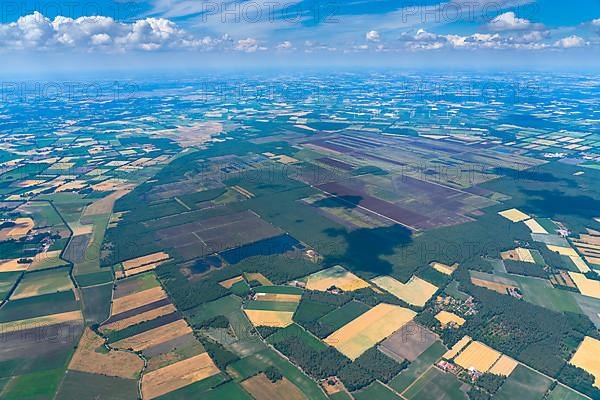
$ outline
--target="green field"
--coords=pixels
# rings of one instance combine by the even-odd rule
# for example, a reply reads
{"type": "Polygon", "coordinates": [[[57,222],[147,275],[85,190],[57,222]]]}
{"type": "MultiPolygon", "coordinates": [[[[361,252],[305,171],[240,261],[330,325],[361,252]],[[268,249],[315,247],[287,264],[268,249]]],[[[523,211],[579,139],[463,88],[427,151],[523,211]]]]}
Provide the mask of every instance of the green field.
{"type": "Polygon", "coordinates": [[[112,283],[107,283],[109,284],[100,285],[81,289],[82,300],[84,317],[85,317],[86,324],[93,324],[102,322],[108,318],[110,313],[110,308],[112,296],[112,283]]]}
{"type": "Polygon", "coordinates": [[[389,382],[389,386],[401,394],[405,390],[426,371],[435,362],[446,352],[446,348],[440,341],[436,341],[413,362],[409,366],[408,368],[403,371],[397,376],[389,382]]]}
{"type": "Polygon", "coordinates": [[[290,294],[301,295],[304,291],[300,288],[289,286],[259,286],[254,288],[255,293],[262,293],[285,294],[290,294]]]}
{"type": "Polygon", "coordinates": [[[365,388],[352,394],[356,400],[400,400],[401,398],[382,384],[376,381],[371,384],[365,388]]]}
{"type": "Polygon", "coordinates": [[[469,387],[461,382],[452,374],[443,372],[436,368],[432,367],[416,381],[402,394],[405,399],[412,400],[427,400],[431,399],[442,400],[468,400],[466,393],[469,387]],[[461,390],[462,386],[467,386],[465,391],[461,390]]]}
{"type": "Polygon", "coordinates": [[[26,273],[13,293],[10,299],[16,299],[23,298],[72,290],[73,286],[69,274],[69,268],[61,268],[59,269],[55,269],[36,272],[32,272],[26,273]]]}
{"type": "Polygon", "coordinates": [[[273,350],[266,348],[265,350],[242,359],[232,364],[227,368],[231,371],[236,380],[241,381],[256,374],[270,366],[274,367],[284,376],[301,390],[309,400],[326,400],[327,398],[318,385],[293,365],[279,356],[273,350]]]}
{"type": "Polygon", "coordinates": [[[164,395],[159,397],[162,400],[186,400],[191,399],[221,384],[229,379],[226,374],[220,373],[210,377],[194,383],[177,390],[164,395]]]}
{"type": "Polygon", "coordinates": [[[565,386],[558,384],[550,393],[547,398],[547,400],[584,400],[588,399],[588,398],[580,394],[565,386]]]}
{"type": "Polygon", "coordinates": [[[361,302],[351,301],[343,306],[327,314],[318,320],[318,321],[327,326],[331,327],[331,329],[336,330],[340,328],[364,313],[370,309],[370,307],[361,302]]]}
{"type": "Polygon", "coordinates": [[[0,274],[0,302],[5,299],[23,272],[4,272],[0,274]]]}
{"type": "MultiPolygon", "coordinates": [[[[202,393],[200,398],[204,400],[221,400],[225,399],[230,400],[254,400],[236,381],[231,381],[209,390],[202,393]]],[[[158,398],[163,399],[163,396],[158,398]]],[[[169,397],[164,397],[165,398],[171,398],[169,397]]]]}
{"type": "Polygon", "coordinates": [[[65,400],[95,400],[99,399],[106,400],[129,400],[138,398],[138,390],[137,381],[133,380],[119,378],[74,371],[67,371],[58,391],[56,399],[65,400]]]}
{"type": "Polygon", "coordinates": [[[275,311],[294,312],[298,305],[298,303],[292,302],[267,301],[249,301],[244,308],[250,310],[266,310],[275,311]]]}
{"type": "Polygon", "coordinates": [[[10,301],[0,310],[0,323],[25,319],[77,310],[80,304],[76,301],[72,291],[66,291],[64,292],[49,294],[22,299],[10,301]]]}
{"type": "Polygon", "coordinates": [[[295,321],[313,321],[318,319],[322,317],[336,308],[334,305],[328,304],[306,299],[303,299],[300,303],[293,317],[295,321]]]}
{"type": "Polygon", "coordinates": [[[8,400],[40,400],[51,399],[54,395],[65,371],[62,367],[57,369],[47,370],[36,372],[30,374],[18,376],[12,379],[5,389],[1,399],[8,400]]]}
{"type": "Polygon", "coordinates": [[[545,394],[553,382],[537,372],[530,369],[520,364],[512,373],[496,394],[495,400],[513,400],[516,398],[525,398],[529,400],[542,400],[545,394]]]}
{"type": "Polygon", "coordinates": [[[510,275],[506,274],[506,277],[511,279],[518,283],[524,295],[524,299],[529,302],[558,312],[570,312],[582,314],[582,311],[573,297],[571,292],[554,288],[548,281],[536,278],[522,276],[510,275]]]}

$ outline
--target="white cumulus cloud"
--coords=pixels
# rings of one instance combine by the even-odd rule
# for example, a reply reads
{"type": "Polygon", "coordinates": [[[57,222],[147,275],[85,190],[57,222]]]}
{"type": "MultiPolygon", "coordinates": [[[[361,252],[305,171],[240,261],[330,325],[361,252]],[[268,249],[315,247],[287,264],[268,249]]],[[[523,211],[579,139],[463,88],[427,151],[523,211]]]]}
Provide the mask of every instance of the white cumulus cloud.
{"type": "Polygon", "coordinates": [[[379,32],[375,30],[370,30],[372,31],[367,32],[365,36],[368,41],[377,42],[380,40],[380,36],[379,32]]]}
{"type": "Polygon", "coordinates": [[[576,48],[585,46],[586,43],[585,43],[584,39],[576,35],[572,35],[561,39],[555,42],[555,47],[563,48],[567,49],[568,48],[576,48]]]}
{"type": "Polygon", "coordinates": [[[238,40],[238,41],[235,47],[235,50],[248,53],[252,53],[256,52],[259,48],[257,40],[252,38],[246,38],[248,39],[244,39],[238,40]]]}
{"type": "Polygon", "coordinates": [[[495,17],[488,25],[491,30],[498,31],[517,30],[521,30],[530,28],[532,24],[529,20],[522,18],[518,18],[514,12],[506,12],[495,17]]]}

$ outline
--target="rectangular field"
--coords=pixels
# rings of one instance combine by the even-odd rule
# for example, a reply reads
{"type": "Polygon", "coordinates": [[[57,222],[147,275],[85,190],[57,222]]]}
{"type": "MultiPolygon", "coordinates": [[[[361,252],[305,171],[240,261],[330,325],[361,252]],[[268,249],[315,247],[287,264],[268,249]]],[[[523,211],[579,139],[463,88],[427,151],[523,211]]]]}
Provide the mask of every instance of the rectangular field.
{"type": "Polygon", "coordinates": [[[384,353],[391,355],[398,359],[407,360],[411,362],[415,360],[435,342],[440,339],[437,335],[413,321],[410,321],[399,330],[382,342],[380,347],[384,353]]]}
{"type": "Polygon", "coordinates": [[[341,328],[326,338],[325,342],[331,345],[337,349],[343,354],[353,360],[357,358],[367,350],[399,329],[414,318],[416,314],[414,311],[397,306],[381,303],[376,306],[341,328]]]}
{"type": "Polygon", "coordinates": [[[410,304],[423,307],[438,289],[436,286],[414,275],[406,284],[404,284],[389,276],[381,276],[373,279],[372,282],[381,288],[389,292],[398,298],[410,304]]]}
{"type": "Polygon", "coordinates": [[[547,390],[551,387],[552,381],[537,372],[530,369],[522,365],[517,366],[517,367],[495,395],[494,400],[513,400],[517,398],[532,400],[542,400],[547,390]]]}
{"type": "Polygon", "coordinates": [[[311,275],[307,278],[306,288],[312,290],[325,291],[334,286],[345,291],[352,291],[364,288],[369,287],[368,283],[342,267],[338,265],[315,273],[311,275]]]}
{"type": "Polygon", "coordinates": [[[474,341],[455,358],[455,363],[466,369],[473,368],[480,372],[484,373],[488,371],[492,366],[500,357],[501,353],[482,343],[474,341]]]}
{"type": "Polygon", "coordinates": [[[599,360],[600,350],[600,340],[589,337],[585,337],[570,361],[571,364],[583,369],[595,377],[595,386],[600,388],[600,364],[599,360]]]}

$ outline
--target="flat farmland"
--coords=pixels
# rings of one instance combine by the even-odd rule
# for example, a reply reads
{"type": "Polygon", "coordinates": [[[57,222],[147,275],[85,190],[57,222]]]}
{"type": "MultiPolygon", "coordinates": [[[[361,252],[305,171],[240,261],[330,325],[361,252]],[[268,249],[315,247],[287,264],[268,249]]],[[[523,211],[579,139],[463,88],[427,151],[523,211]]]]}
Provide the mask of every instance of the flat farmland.
{"type": "Polygon", "coordinates": [[[130,310],[138,308],[143,306],[166,298],[167,296],[162,287],[155,287],[121,297],[113,298],[112,315],[120,314],[130,310]]]}
{"type": "Polygon", "coordinates": [[[438,289],[436,286],[416,276],[414,276],[405,284],[389,276],[383,276],[372,279],[373,283],[392,294],[398,298],[410,304],[423,307],[438,289]]]}
{"type": "Polygon", "coordinates": [[[443,372],[434,366],[422,375],[406,390],[401,395],[408,400],[428,400],[432,399],[441,400],[468,400],[467,393],[469,385],[461,382],[452,374],[443,372]]]}
{"type": "Polygon", "coordinates": [[[408,368],[401,372],[389,382],[389,386],[401,394],[404,391],[425,372],[429,369],[433,368],[433,364],[438,361],[446,351],[445,347],[439,340],[433,344],[425,351],[413,362],[409,366],[408,368]]]}
{"type": "Polygon", "coordinates": [[[414,361],[435,342],[439,340],[438,336],[429,330],[416,323],[411,321],[381,343],[380,347],[383,352],[397,359],[403,360],[414,361]]]}
{"type": "Polygon", "coordinates": [[[552,384],[552,381],[537,372],[530,369],[522,365],[519,365],[510,376],[495,395],[495,399],[502,400],[513,400],[516,398],[525,398],[529,400],[540,400],[544,398],[545,394],[552,384]]]}
{"type": "Polygon", "coordinates": [[[479,342],[473,341],[455,358],[455,363],[466,369],[473,368],[483,373],[487,372],[501,356],[501,353],[479,342]]]}
{"type": "Polygon", "coordinates": [[[215,375],[220,372],[210,357],[208,353],[203,353],[198,355],[175,363],[143,375],[142,380],[142,394],[145,399],[152,399],[215,375]]]}
{"type": "Polygon", "coordinates": [[[411,320],[416,314],[414,311],[397,306],[381,303],[376,306],[341,328],[326,338],[325,342],[339,350],[341,353],[354,360],[367,350],[399,329],[411,320]]]}
{"type": "Polygon", "coordinates": [[[353,393],[353,397],[357,400],[371,400],[375,399],[380,400],[400,400],[401,398],[377,380],[365,388],[353,393]]]}
{"type": "Polygon", "coordinates": [[[600,387],[600,364],[597,356],[600,354],[600,340],[590,337],[585,337],[579,346],[576,352],[573,356],[570,361],[571,364],[583,369],[595,377],[595,386],[600,387]]]}
{"type": "Polygon", "coordinates": [[[339,308],[334,310],[320,318],[318,321],[334,331],[342,327],[366,312],[371,309],[370,307],[358,301],[351,301],[339,308]]]}
{"type": "Polygon", "coordinates": [[[550,393],[547,398],[547,400],[587,400],[588,398],[580,394],[565,386],[558,384],[550,393]]]}
{"type": "Polygon", "coordinates": [[[312,290],[325,291],[334,286],[345,291],[353,291],[363,288],[370,287],[369,283],[361,279],[341,266],[338,265],[315,273],[309,276],[308,276],[306,284],[307,289],[312,290]]]}
{"type": "Polygon", "coordinates": [[[284,398],[287,400],[304,400],[306,398],[300,390],[284,377],[280,380],[274,383],[269,380],[264,374],[259,374],[241,383],[242,387],[248,392],[257,400],[278,400],[284,398]]]}
{"type": "Polygon", "coordinates": [[[112,343],[115,348],[127,349],[131,348],[135,351],[139,351],[147,349],[162,343],[193,332],[184,320],[181,319],[174,322],[152,329],[131,337],[112,343]]]}
{"type": "Polygon", "coordinates": [[[98,399],[107,400],[128,400],[138,398],[137,389],[138,385],[136,380],[105,376],[76,371],[67,371],[55,398],[68,400],[72,399],[85,400],[94,400],[98,399]]]}
{"type": "Polygon", "coordinates": [[[255,214],[249,211],[242,212],[205,219],[155,231],[157,236],[164,245],[175,249],[185,258],[192,256],[207,255],[279,235],[282,231],[263,220],[255,214]]]}
{"type": "Polygon", "coordinates": [[[69,274],[69,268],[63,269],[56,269],[45,271],[34,272],[26,273],[13,293],[11,297],[12,300],[16,300],[40,295],[72,290],[73,286],[69,274]]]}

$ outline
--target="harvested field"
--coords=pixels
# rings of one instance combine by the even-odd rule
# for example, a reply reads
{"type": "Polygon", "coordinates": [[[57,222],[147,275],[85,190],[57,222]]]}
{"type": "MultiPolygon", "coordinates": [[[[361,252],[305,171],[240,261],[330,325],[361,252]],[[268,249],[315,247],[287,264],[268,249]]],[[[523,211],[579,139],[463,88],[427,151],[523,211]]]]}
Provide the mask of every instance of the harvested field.
{"type": "Polygon", "coordinates": [[[446,352],[443,356],[444,359],[449,360],[453,359],[459,353],[470,343],[472,339],[468,336],[464,336],[464,337],[460,339],[457,343],[455,343],[453,347],[446,352]]]}
{"type": "Polygon", "coordinates": [[[263,310],[249,310],[245,309],[244,311],[248,318],[254,326],[263,326],[278,327],[282,328],[290,325],[293,323],[292,319],[294,312],[277,311],[263,310]]]}
{"type": "Polygon", "coordinates": [[[548,244],[547,243],[547,248],[551,251],[552,251],[561,255],[569,256],[570,257],[574,256],[578,256],[577,252],[573,249],[570,247],[566,247],[548,244]]]}
{"type": "Polygon", "coordinates": [[[526,214],[515,208],[511,209],[510,209],[499,212],[498,214],[508,219],[513,222],[519,222],[524,221],[530,219],[530,216],[526,214]]]}
{"type": "Polygon", "coordinates": [[[460,327],[461,326],[465,323],[465,319],[453,313],[445,311],[440,311],[435,317],[442,325],[443,326],[456,326],[460,327]]]}
{"type": "Polygon", "coordinates": [[[594,387],[595,386],[600,388],[600,363],[598,357],[600,353],[600,340],[589,337],[585,337],[570,361],[571,364],[583,369],[595,377],[594,387]]]}
{"type": "Polygon", "coordinates": [[[11,272],[22,271],[27,270],[30,264],[28,263],[23,264],[18,262],[19,259],[12,259],[10,260],[6,260],[0,261],[0,273],[7,272],[11,272]]]}
{"type": "Polygon", "coordinates": [[[587,278],[584,274],[572,272],[567,272],[572,279],[581,293],[586,296],[592,297],[600,300],[600,281],[594,280],[587,278]]]}
{"type": "Polygon", "coordinates": [[[270,286],[274,284],[261,273],[245,273],[246,280],[249,282],[254,281],[256,281],[263,285],[268,286],[270,286]]]}
{"type": "Polygon", "coordinates": [[[112,315],[116,315],[132,309],[134,309],[159,300],[166,298],[167,296],[162,287],[158,286],[150,289],[145,290],[125,296],[116,298],[113,300],[112,311],[112,315]]]}
{"type": "Polygon", "coordinates": [[[327,291],[330,287],[334,286],[345,291],[352,291],[371,286],[365,281],[338,265],[315,273],[309,276],[307,280],[306,288],[310,290],[327,291]]]}
{"type": "Polygon", "coordinates": [[[137,355],[127,352],[113,350],[107,351],[98,351],[99,348],[103,347],[104,339],[98,335],[89,328],[86,328],[67,369],[110,376],[133,379],[137,379],[144,365],[144,361],[137,355]]]}
{"type": "Polygon", "coordinates": [[[589,272],[591,270],[582,258],[578,256],[569,256],[570,259],[580,272],[585,273],[589,272]]]}
{"type": "Polygon", "coordinates": [[[408,303],[416,306],[423,307],[426,303],[435,293],[439,289],[436,286],[414,275],[406,284],[404,284],[389,276],[381,276],[371,280],[376,285],[392,294],[398,298],[408,303]]]}
{"type": "Polygon", "coordinates": [[[29,218],[15,218],[15,225],[11,227],[4,228],[0,230],[0,241],[3,241],[11,239],[18,240],[27,235],[28,232],[34,227],[34,223],[33,219],[29,218]]]}
{"type": "Polygon", "coordinates": [[[526,220],[524,222],[528,228],[529,228],[532,233],[541,234],[548,234],[548,233],[534,218],[526,220]]]}
{"type": "Polygon", "coordinates": [[[141,384],[143,397],[145,399],[152,399],[186,386],[214,375],[218,374],[220,371],[213,362],[208,353],[201,354],[175,363],[168,366],[143,375],[141,384]]]}
{"type": "Polygon", "coordinates": [[[241,385],[247,391],[257,400],[279,400],[283,398],[287,400],[304,400],[306,398],[299,389],[288,380],[285,377],[274,383],[269,380],[263,372],[242,382],[241,385]]]}
{"type": "Polygon", "coordinates": [[[117,191],[123,187],[123,185],[129,184],[127,180],[115,178],[111,178],[106,180],[99,183],[93,185],[92,188],[95,191],[117,191]]]}
{"type": "Polygon", "coordinates": [[[400,329],[381,343],[380,348],[385,354],[389,355],[398,360],[406,360],[413,362],[435,342],[440,339],[437,335],[413,321],[410,321],[400,329]]]}
{"type": "Polygon", "coordinates": [[[458,268],[458,264],[455,264],[451,266],[442,263],[436,262],[432,262],[430,266],[439,272],[442,273],[446,275],[452,275],[457,268],[458,268]]]}
{"type": "Polygon", "coordinates": [[[141,274],[134,277],[119,281],[115,289],[113,297],[116,299],[142,291],[156,287],[160,286],[155,274],[150,272],[149,273],[141,274]]]}
{"type": "Polygon", "coordinates": [[[504,260],[512,260],[526,262],[531,263],[535,263],[534,258],[529,249],[523,248],[518,248],[506,251],[501,253],[501,258],[504,260]]]}
{"type": "Polygon", "coordinates": [[[243,276],[240,275],[240,276],[235,277],[230,279],[219,282],[220,285],[228,289],[230,288],[236,283],[240,282],[244,280],[243,276]]]}
{"type": "Polygon", "coordinates": [[[325,342],[339,350],[343,354],[353,360],[357,358],[363,353],[377,343],[386,338],[413,319],[416,314],[414,311],[390,304],[381,303],[376,306],[341,328],[326,338],[325,342]]]}
{"type": "Polygon", "coordinates": [[[159,317],[165,315],[173,313],[177,311],[174,305],[168,304],[145,312],[144,311],[130,317],[118,320],[102,326],[101,330],[110,330],[114,331],[124,329],[128,327],[145,321],[149,321],[159,317]]]}
{"type": "Polygon", "coordinates": [[[103,198],[97,200],[93,203],[86,207],[83,213],[83,217],[93,216],[98,215],[110,214],[113,210],[114,204],[118,199],[124,196],[130,192],[133,189],[131,188],[116,191],[103,198]]]}
{"type": "Polygon", "coordinates": [[[518,365],[519,363],[513,359],[503,354],[498,360],[492,367],[488,372],[497,375],[504,376],[508,377],[512,372],[518,365]]]}
{"type": "Polygon", "coordinates": [[[30,270],[33,271],[42,269],[51,268],[58,266],[64,265],[67,263],[60,258],[61,252],[59,249],[54,251],[48,251],[44,253],[40,253],[33,258],[33,261],[30,266],[30,270]]]}
{"type": "Polygon", "coordinates": [[[501,356],[501,353],[482,343],[474,341],[455,358],[455,363],[466,369],[473,368],[480,372],[484,373],[488,371],[501,356]]]}
{"type": "Polygon", "coordinates": [[[264,301],[287,302],[299,302],[301,298],[301,295],[291,294],[264,293],[256,293],[255,300],[260,301],[264,301]]]}
{"type": "Polygon", "coordinates": [[[191,329],[183,319],[181,319],[174,322],[144,332],[139,334],[119,341],[112,344],[115,348],[129,349],[130,348],[136,351],[140,351],[187,334],[192,333],[191,329]]]}
{"type": "Polygon", "coordinates": [[[81,311],[77,310],[78,311],[72,311],[61,313],[26,319],[7,322],[2,324],[2,332],[6,333],[30,328],[39,328],[70,322],[78,322],[82,321],[82,316],[81,311]]]}
{"type": "Polygon", "coordinates": [[[128,269],[123,272],[121,271],[117,271],[120,272],[125,277],[129,277],[153,270],[165,262],[170,260],[165,260],[157,262],[148,264],[136,268],[132,268],[128,269]]]}
{"type": "Polygon", "coordinates": [[[129,260],[121,262],[125,270],[132,269],[166,260],[170,258],[169,254],[165,252],[159,252],[129,260]]]}
{"type": "Polygon", "coordinates": [[[496,276],[491,274],[483,273],[475,271],[470,271],[471,277],[471,281],[474,285],[487,288],[495,291],[501,294],[507,294],[508,288],[518,288],[519,286],[515,281],[502,277],[496,276]]]}

